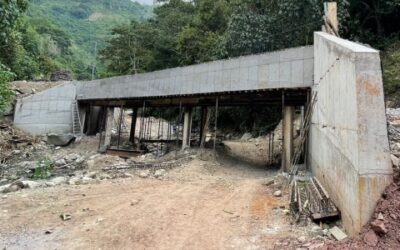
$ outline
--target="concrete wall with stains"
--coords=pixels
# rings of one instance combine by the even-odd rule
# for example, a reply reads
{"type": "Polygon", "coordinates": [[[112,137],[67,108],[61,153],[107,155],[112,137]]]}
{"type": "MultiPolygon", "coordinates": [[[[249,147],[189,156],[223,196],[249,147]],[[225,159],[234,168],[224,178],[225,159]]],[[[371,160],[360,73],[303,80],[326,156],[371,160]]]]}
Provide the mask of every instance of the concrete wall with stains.
{"type": "Polygon", "coordinates": [[[314,53],[315,57],[314,68],[314,82],[313,91],[317,91],[317,99],[314,108],[310,133],[308,153],[308,160],[313,172],[326,188],[341,211],[344,225],[349,234],[355,235],[370,218],[377,202],[383,190],[392,181],[392,169],[390,159],[385,112],[382,75],[379,52],[373,49],[320,32],[314,34],[314,53]]]}
{"type": "Polygon", "coordinates": [[[55,87],[18,100],[14,112],[14,125],[18,128],[35,135],[43,135],[49,133],[70,133],[72,130],[72,104],[76,97],[76,83],[71,82],[67,82],[55,87]]]}

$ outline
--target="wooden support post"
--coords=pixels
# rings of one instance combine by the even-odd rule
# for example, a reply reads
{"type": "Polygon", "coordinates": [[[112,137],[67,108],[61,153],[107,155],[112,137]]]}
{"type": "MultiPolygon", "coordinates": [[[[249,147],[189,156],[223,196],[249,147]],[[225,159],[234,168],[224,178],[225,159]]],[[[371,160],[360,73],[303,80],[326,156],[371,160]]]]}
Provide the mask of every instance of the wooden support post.
{"type": "Polygon", "coordinates": [[[324,22],[323,31],[327,32],[328,33],[339,37],[339,28],[337,14],[337,3],[335,2],[325,2],[324,5],[324,22]]]}
{"type": "Polygon", "coordinates": [[[219,99],[217,96],[216,100],[215,113],[215,125],[214,140],[213,149],[214,153],[214,157],[216,157],[216,144],[217,136],[217,132],[218,126],[217,128],[218,120],[218,113],[219,103],[219,99]]]}
{"type": "Polygon", "coordinates": [[[118,134],[117,145],[117,149],[119,149],[121,140],[122,127],[124,112],[123,105],[121,105],[120,110],[120,115],[118,125],[118,134]]]}
{"type": "Polygon", "coordinates": [[[132,111],[131,125],[130,134],[130,139],[129,139],[134,145],[135,132],[136,128],[136,124],[137,118],[138,108],[133,108],[132,111]]]}
{"type": "Polygon", "coordinates": [[[200,147],[204,145],[206,133],[207,128],[204,126],[208,126],[207,120],[208,112],[208,107],[201,107],[201,113],[200,130],[200,147]]]}

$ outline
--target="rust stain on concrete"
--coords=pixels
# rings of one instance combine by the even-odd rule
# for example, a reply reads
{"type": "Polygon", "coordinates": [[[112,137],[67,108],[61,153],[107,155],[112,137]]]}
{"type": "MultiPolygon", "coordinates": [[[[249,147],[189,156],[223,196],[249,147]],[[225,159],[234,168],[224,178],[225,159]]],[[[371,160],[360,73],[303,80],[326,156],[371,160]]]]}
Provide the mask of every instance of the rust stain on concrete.
{"type": "Polygon", "coordinates": [[[357,86],[358,92],[362,92],[368,95],[375,96],[381,95],[379,94],[381,93],[380,89],[375,82],[373,82],[363,77],[358,77],[356,83],[357,81],[357,86]]]}

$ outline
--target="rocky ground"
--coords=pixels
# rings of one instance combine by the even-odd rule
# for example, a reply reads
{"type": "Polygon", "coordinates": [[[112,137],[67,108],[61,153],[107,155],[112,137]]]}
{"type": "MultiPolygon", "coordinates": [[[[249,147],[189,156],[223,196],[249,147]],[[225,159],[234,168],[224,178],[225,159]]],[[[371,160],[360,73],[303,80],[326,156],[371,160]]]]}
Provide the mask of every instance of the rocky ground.
{"type": "MultiPolygon", "coordinates": [[[[87,137],[66,147],[57,147],[47,144],[45,138],[29,136],[6,123],[0,124],[0,230],[0,249],[85,249],[89,248],[148,249],[330,249],[398,249],[400,235],[399,212],[400,202],[399,161],[400,151],[400,110],[388,110],[389,132],[392,159],[396,174],[395,181],[386,191],[379,203],[372,219],[359,236],[339,242],[335,241],[329,229],[340,226],[340,222],[317,225],[308,220],[304,225],[297,225],[288,214],[288,187],[286,179],[276,169],[260,167],[234,159],[221,148],[216,158],[211,150],[182,150],[169,146],[169,152],[161,157],[152,153],[128,159],[97,153],[99,137],[87,137]]],[[[263,148],[259,141],[265,137],[253,138],[249,135],[244,135],[237,139],[230,140],[236,143],[254,144],[256,148],[263,148]]],[[[281,146],[278,140],[275,146],[281,146]]]]}
{"type": "MultiPolygon", "coordinates": [[[[216,159],[211,151],[187,151],[178,156],[173,152],[166,156],[165,163],[170,158],[186,159],[168,168],[145,168],[134,167],[139,160],[143,162],[145,157],[130,160],[95,154],[87,158],[85,167],[75,170],[74,174],[62,180],[60,184],[48,185],[47,182],[54,182],[54,178],[47,181],[36,181],[45,185],[21,189],[15,192],[3,193],[0,199],[0,247],[7,249],[89,249],[257,249],[298,248],[311,239],[325,238],[326,231],[311,222],[304,226],[295,225],[288,213],[288,192],[285,178],[279,175],[277,170],[259,168],[219,154],[216,159]]],[[[63,157],[66,162],[78,157],[63,157]]]]}

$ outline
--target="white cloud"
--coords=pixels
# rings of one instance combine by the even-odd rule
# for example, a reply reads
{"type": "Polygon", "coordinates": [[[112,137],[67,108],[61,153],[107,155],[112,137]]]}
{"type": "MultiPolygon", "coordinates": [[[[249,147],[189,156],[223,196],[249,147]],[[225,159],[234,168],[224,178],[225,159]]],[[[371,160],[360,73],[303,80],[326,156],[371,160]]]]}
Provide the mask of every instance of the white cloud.
{"type": "Polygon", "coordinates": [[[140,2],[138,3],[143,4],[152,5],[153,4],[153,0],[130,0],[134,2],[140,2]]]}

